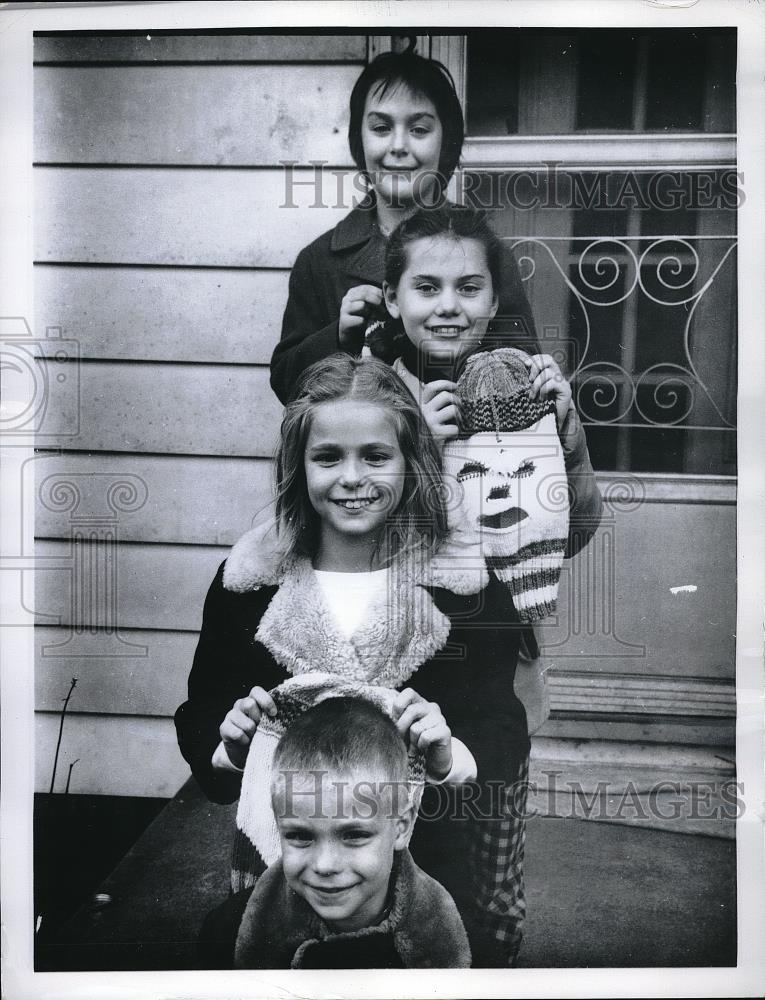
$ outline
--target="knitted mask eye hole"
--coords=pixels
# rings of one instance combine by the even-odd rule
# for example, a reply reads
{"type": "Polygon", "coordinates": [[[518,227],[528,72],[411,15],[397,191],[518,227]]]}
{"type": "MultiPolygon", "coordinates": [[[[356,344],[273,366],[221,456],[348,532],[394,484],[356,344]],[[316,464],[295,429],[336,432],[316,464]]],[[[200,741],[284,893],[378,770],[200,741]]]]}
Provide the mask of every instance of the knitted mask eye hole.
{"type": "Polygon", "coordinates": [[[530,460],[525,460],[516,470],[512,475],[513,478],[522,478],[530,476],[534,474],[536,470],[535,464],[530,460]]]}
{"type": "Polygon", "coordinates": [[[488,467],[482,463],[477,461],[467,461],[457,475],[457,481],[460,482],[470,478],[476,477],[489,472],[488,467]]]}

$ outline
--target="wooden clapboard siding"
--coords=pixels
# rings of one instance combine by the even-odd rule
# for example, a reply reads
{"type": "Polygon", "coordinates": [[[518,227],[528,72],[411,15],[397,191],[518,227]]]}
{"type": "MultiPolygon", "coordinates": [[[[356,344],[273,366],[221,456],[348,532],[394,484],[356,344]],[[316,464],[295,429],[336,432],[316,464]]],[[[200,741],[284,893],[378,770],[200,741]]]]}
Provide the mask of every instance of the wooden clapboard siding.
{"type": "Polygon", "coordinates": [[[134,630],[122,632],[123,643],[111,645],[111,655],[81,656],[82,644],[67,627],[41,627],[36,630],[37,668],[35,682],[35,706],[38,711],[59,712],[74,676],[78,682],[69,705],[71,710],[84,713],[170,717],[186,696],[187,679],[197,641],[197,632],[134,630]]]}
{"type": "Polygon", "coordinates": [[[736,578],[736,510],[733,505],[642,503],[632,510],[607,509],[593,542],[574,560],[565,562],[560,582],[558,615],[540,624],[539,635],[547,661],[554,670],[582,670],[615,674],[637,673],[675,677],[735,678],[735,591],[726,583],[736,578]],[[696,591],[672,593],[671,588],[694,586],[696,591]]]}
{"type": "Polygon", "coordinates": [[[210,62],[310,63],[319,62],[364,62],[367,49],[366,35],[356,35],[243,33],[239,34],[216,33],[198,35],[149,32],[122,36],[112,35],[100,36],[78,35],[74,32],[56,36],[36,34],[34,41],[34,58],[36,63],[53,63],[57,64],[102,62],[125,63],[157,63],[190,62],[203,65],[210,62]]]}
{"type": "MultiPolygon", "coordinates": [[[[78,677],[77,702],[87,706],[87,711],[124,714],[170,715],[185,696],[185,685],[197,638],[194,631],[124,630],[120,635],[122,642],[113,642],[111,655],[84,657],[78,655],[86,642],[65,627],[40,627],[36,634],[39,665],[36,681],[36,706],[39,710],[56,711],[73,675],[78,677]]],[[[548,676],[551,711],[554,717],[605,714],[612,718],[622,714],[633,716],[683,716],[692,720],[697,731],[709,719],[735,719],[735,689],[731,683],[713,684],[701,678],[673,681],[662,675],[630,676],[617,675],[576,677],[553,674],[548,676]],[[578,694],[583,688],[589,693],[586,700],[578,694]]],[[[690,742],[703,742],[695,732],[690,742]]],[[[92,646],[96,648],[101,640],[98,636],[92,646]]]]}
{"type": "Polygon", "coordinates": [[[78,756],[71,791],[150,795],[173,794],[189,773],[177,750],[170,716],[182,699],[207,589],[221,559],[271,496],[271,457],[282,409],[268,387],[268,361],[279,335],[289,272],[298,250],[343,217],[356,190],[346,138],[349,90],[368,54],[365,36],[243,34],[35,37],[35,333],[53,338],[38,351],[49,386],[49,407],[40,417],[39,445],[64,452],[39,454],[25,468],[24,495],[36,495],[36,551],[38,787],[45,789],[57,737],[55,712],[72,675],[79,678],[62,750],[60,785],[68,762],[78,756]],[[309,162],[323,160],[341,170],[341,193],[332,172],[318,179],[309,162]],[[281,160],[305,163],[288,188],[281,160]],[[70,539],[85,536],[104,540],[91,548],[70,539]]]}
{"type": "MultiPolygon", "coordinates": [[[[66,716],[58,764],[55,791],[64,792],[69,766],[75,760],[69,792],[75,793],[167,797],[173,796],[188,777],[189,771],[178,750],[173,721],[168,718],[120,717],[70,714],[66,716]]],[[[51,713],[37,713],[36,720],[35,784],[38,791],[49,791],[60,715],[51,713]]]]}
{"type": "MultiPolygon", "coordinates": [[[[197,544],[233,544],[272,498],[273,479],[271,459],[114,453],[109,455],[74,453],[53,454],[41,452],[25,465],[23,495],[35,498],[37,535],[45,538],[67,538],[74,520],[96,517],[104,504],[104,489],[124,477],[139,477],[146,489],[146,505],[135,511],[122,511],[118,513],[119,537],[127,541],[163,541],[197,544]],[[44,495],[70,478],[82,497],[76,512],[44,495]]],[[[646,503],[640,512],[615,512],[615,524],[627,517],[638,517],[643,531],[658,536],[667,530],[663,484],[656,484],[655,494],[659,499],[646,503]]],[[[733,515],[723,513],[721,523],[725,529],[719,540],[724,547],[732,544],[733,515]]],[[[696,504],[697,485],[688,483],[689,500],[681,504],[687,515],[690,506],[696,504]]],[[[601,490],[607,491],[610,476],[598,475],[601,490]]],[[[720,506],[732,506],[718,487],[720,506]]],[[[622,572],[629,573],[629,565],[622,565],[622,572]]],[[[693,594],[681,599],[693,602],[693,594]]],[[[566,574],[571,564],[564,563],[566,574]]],[[[539,628],[552,627],[549,622],[539,628]]]]}
{"type": "MultiPolygon", "coordinates": [[[[719,591],[699,567],[704,558],[701,539],[694,539],[689,531],[687,514],[682,508],[658,503],[620,516],[613,525],[605,522],[586,551],[563,567],[557,618],[544,621],[538,631],[546,661],[553,672],[602,674],[608,677],[639,674],[672,678],[734,681],[732,597],[727,607],[719,591]],[[614,536],[617,542],[612,578],[604,573],[600,557],[614,536]],[[660,539],[665,558],[658,566],[649,549],[640,542],[649,534],[660,539]],[[697,593],[672,595],[669,586],[699,580],[697,593]],[[690,620],[694,626],[693,642],[678,643],[677,637],[690,620]],[[579,614],[589,615],[593,604],[593,632],[580,627],[579,614]],[[571,576],[576,576],[572,599],[570,590],[571,576]]],[[[171,603],[179,600],[178,614],[199,605],[200,583],[191,566],[200,558],[208,568],[212,563],[203,555],[209,550],[198,546],[162,546],[161,550],[138,544],[120,548],[120,580],[124,571],[130,580],[153,580],[152,559],[162,564],[154,589],[158,595],[172,589],[171,603]]],[[[160,624],[166,619],[142,621],[139,616],[147,608],[146,586],[139,585],[136,593],[121,591],[120,608],[124,627],[194,628],[195,624],[171,624],[160,624]]],[[[706,511],[720,538],[735,537],[734,508],[695,508],[700,535],[712,529],[698,520],[699,510],[706,511]]],[[[37,606],[47,614],[62,614],[60,599],[52,606],[56,584],[44,585],[45,600],[37,606]]],[[[700,696],[692,695],[692,681],[685,711],[696,715],[700,696]]],[[[50,542],[61,559],[68,547],[67,541],[50,542]]],[[[70,522],[61,520],[59,534],[66,540],[72,531],[70,522]]],[[[722,557],[717,566],[721,574],[733,572],[722,557]]],[[[625,698],[620,685],[613,698],[625,698]]],[[[680,698],[672,704],[675,711],[682,708],[680,698]]],[[[587,711],[588,698],[583,699],[580,710],[587,711]]]]}
{"type": "Polygon", "coordinates": [[[295,169],[293,186],[282,168],[228,170],[200,169],[92,167],[38,167],[35,172],[35,259],[42,262],[220,266],[290,268],[300,248],[342,219],[352,202],[354,176],[345,172],[339,179],[330,172],[295,169]],[[344,188],[338,203],[337,183],[344,188]]]}
{"type": "Polygon", "coordinates": [[[231,545],[252,526],[253,521],[271,502],[273,491],[273,468],[269,459],[249,459],[128,454],[40,454],[27,465],[24,489],[27,496],[36,496],[35,526],[38,538],[69,539],[74,526],[106,516],[112,516],[119,540],[133,542],[163,542],[212,545],[231,545]],[[142,503],[135,509],[111,509],[107,494],[120,483],[141,493],[142,503]],[[74,495],[56,500],[62,489],[75,491],[74,495]]]}
{"type": "MultiPolygon", "coordinates": [[[[128,629],[173,630],[197,630],[200,626],[205,595],[219,565],[229,549],[211,546],[190,546],[122,544],[106,556],[109,568],[115,567],[117,579],[117,597],[116,626],[128,629]]],[[[69,541],[39,541],[36,550],[35,601],[37,617],[41,624],[56,625],[78,624],[83,614],[87,622],[99,623],[108,611],[101,603],[101,595],[90,576],[85,579],[86,589],[84,596],[72,590],[77,586],[76,572],[78,555],[69,541]],[[82,613],[73,607],[73,597],[81,598],[87,603],[82,613]]],[[[91,645],[97,656],[100,644],[94,641],[91,645]]]]}
{"type": "Polygon", "coordinates": [[[353,167],[347,144],[348,97],[360,68],[356,65],[296,65],[287,75],[282,65],[209,65],[135,66],[38,67],[35,78],[35,161],[39,163],[90,163],[253,166],[278,164],[283,160],[318,160],[334,166],[353,167]],[[146,127],[147,110],[151,108],[151,129],[146,127]]]}
{"type": "Polygon", "coordinates": [[[288,270],[238,270],[193,268],[42,265],[35,267],[35,331],[43,337],[47,328],[61,328],[63,336],[77,341],[81,358],[104,359],[246,363],[267,364],[280,335],[282,314],[287,297],[288,270]]]}
{"type": "Polygon", "coordinates": [[[78,450],[245,456],[270,456],[274,449],[282,408],[268,386],[268,368],[234,365],[144,364],[90,361],[79,364],[79,395],[70,394],[57,411],[47,414],[46,433],[67,435],[66,447],[78,450]]]}
{"type": "Polygon", "coordinates": [[[698,678],[676,679],[660,675],[591,674],[586,672],[554,672],[549,675],[551,712],[566,712],[657,715],[679,715],[735,717],[735,689],[732,683],[714,682],[698,678]]]}

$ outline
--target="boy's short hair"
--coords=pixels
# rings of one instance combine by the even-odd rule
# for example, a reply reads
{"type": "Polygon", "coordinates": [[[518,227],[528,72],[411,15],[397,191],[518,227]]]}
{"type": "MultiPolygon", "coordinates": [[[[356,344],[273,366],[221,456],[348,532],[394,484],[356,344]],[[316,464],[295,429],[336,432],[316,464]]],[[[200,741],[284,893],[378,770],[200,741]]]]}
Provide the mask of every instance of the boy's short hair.
{"type": "Polygon", "coordinates": [[[363,771],[391,782],[406,783],[408,776],[408,756],[406,744],[391,718],[372,702],[359,698],[344,696],[325,699],[314,705],[292,722],[279,742],[274,756],[272,774],[275,782],[280,772],[291,771],[309,772],[325,769],[334,773],[363,771]]]}

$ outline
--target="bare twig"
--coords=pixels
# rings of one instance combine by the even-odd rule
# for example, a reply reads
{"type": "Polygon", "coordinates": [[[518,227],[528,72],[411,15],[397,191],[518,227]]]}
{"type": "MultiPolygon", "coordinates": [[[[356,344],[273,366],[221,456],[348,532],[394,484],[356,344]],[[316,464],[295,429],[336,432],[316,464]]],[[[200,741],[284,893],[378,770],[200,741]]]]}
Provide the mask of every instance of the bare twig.
{"type": "Polygon", "coordinates": [[[73,766],[78,762],[79,758],[71,762],[69,766],[68,775],[65,790],[65,795],[69,793],[70,784],[73,766]]]}
{"type": "Polygon", "coordinates": [[[54,760],[51,782],[49,791],[49,795],[52,795],[54,789],[57,767],[59,752],[62,738],[64,721],[69,701],[77,682],[77,678],[72,678],[70,689],[65,699],[63,699],[64,703],[61,715],[59,731],[54,760]]]}

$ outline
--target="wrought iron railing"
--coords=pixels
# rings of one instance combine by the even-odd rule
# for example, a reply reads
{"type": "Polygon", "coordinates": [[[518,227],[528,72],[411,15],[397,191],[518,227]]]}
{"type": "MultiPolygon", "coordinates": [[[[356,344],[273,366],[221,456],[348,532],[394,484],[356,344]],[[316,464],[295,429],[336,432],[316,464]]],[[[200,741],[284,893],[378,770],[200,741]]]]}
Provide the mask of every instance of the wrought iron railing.
{"type": "Polygon", "coordinates": [[[611,467],[629,469],[637,431],[682,431],[686,456],[692,448],[710,453],[708,433],[724,432],[706,468],[698,455],[689,463],[703,468],[678,467],[672,471],[735,472],[735,419],[736,335],[735,236],[701,235],[527,237],[508,239],[529,295],[543,349],[556,355],[572,384],[579,413],[585,426],[601,429],[611,428],[616,442],[609,450],[618,457],[611,467]]]}

